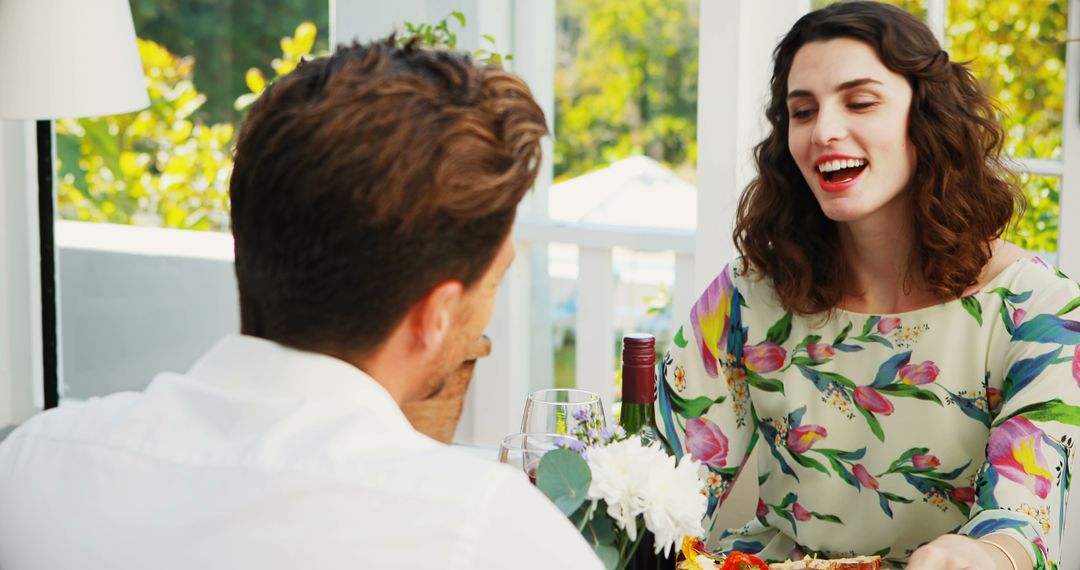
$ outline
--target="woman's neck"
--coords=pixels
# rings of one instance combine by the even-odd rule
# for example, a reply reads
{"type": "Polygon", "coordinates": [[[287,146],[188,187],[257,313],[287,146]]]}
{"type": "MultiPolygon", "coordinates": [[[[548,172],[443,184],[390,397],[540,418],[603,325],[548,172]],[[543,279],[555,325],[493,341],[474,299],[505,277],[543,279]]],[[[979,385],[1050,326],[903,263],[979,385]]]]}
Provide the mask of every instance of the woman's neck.
{"type": "Polygon", "coordinates": [[[845,258],[847,269],[847,295],[840,301],[840,308],[865,313],[888,314],[908,311],[940,303],[942,299],[927,289],[919,271],[919,259],[913,231],[909,222],[910,217],[894,211],[887,216],[881,215],[854,222],[839,224],[841,253],[845,258]]]}

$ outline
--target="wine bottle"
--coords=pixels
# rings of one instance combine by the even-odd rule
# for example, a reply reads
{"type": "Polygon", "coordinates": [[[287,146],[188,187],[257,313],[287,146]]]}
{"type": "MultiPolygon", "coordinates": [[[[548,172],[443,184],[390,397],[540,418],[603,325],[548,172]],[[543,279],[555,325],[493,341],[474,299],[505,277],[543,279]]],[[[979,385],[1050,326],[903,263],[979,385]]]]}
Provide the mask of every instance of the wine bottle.
{"type": "MultiPolygon", "coordinates": [[[[629,435],[639,435],[644,445],[659,444],[664,451],[670,454],[670,448],[656,424],[654,404],[656,395],[655,358],[655,338],[650,334],[632,333],[624,336],[622,356],[622,401],[619,423],[629,435]]],[[[628,565],[626,570],[667,570],[674,567],[674,553],[670,557],[654,554],[654,534],[641,527],[644,534],[638,547],[628,565]]]]}

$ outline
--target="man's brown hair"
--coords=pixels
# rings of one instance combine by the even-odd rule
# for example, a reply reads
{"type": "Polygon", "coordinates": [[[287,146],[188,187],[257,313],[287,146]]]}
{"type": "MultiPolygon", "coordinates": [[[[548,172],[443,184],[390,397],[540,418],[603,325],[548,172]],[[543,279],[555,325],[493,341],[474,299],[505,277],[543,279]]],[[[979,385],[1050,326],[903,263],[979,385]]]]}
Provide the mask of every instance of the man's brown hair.
{"type": "Polygon", "coordinates": [[[831,313],[847,292],[848,271],[840,251],[837,224],[825,216],[788,149],[787,81],[796,53],[807,43],[842,38],[856,39],[872,47],[887,68],[905,77],[913,90],[907,136],[916,153],[916,166],[905,192],[910,200],[918,259],[908,274],[919,274],[932,291],[944,298],[955,298],[974,283],[991,256],[991,242],[1000,236],[1018,211],[1023,210],[1023,197],[1001,155],[1004,133],[995,116],[996,108],[965,64],[951,61],[926,25],[902,9],[872,1],[840,2],[802,16],[775,49],[770,101],[765,112],[772,131],[754,150],[758,174],[743,193],[738,208],[734,240],[742,256],[771,280],[783,306],[803,314],[831,313]]]}
{"type": "Polygon", "coordinates": [[[414,304],[440,282],[458,279],[467,289],[487,270],[512,226],[517,205],[534,182],[541,160],[540,139],[548,133],[543,113],[520,78],[499,68],[476,65],[466,54],[419,48],[415,42],[400,47],[390,40],[339,47],[333,55],[305,63],[269,87],[253,105],[239,133],[230,188],[242,332],[298,348],[359,355],[378,346],[414,304]]]}

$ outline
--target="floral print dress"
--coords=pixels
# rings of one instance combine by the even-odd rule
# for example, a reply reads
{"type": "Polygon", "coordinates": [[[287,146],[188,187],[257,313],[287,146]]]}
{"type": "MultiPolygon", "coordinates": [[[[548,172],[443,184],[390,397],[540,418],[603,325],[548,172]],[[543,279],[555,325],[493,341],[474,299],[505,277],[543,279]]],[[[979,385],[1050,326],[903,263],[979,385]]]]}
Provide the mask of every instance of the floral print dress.
{"type": "Polygon", "coordinates": [[[754,521],[723,534],[720,550],[738,549],[774,561],[814,554],[832,557],[875,553],[900,566],[918,546],[949,532],[979,537],[1000,531],[1029,544],[1035,568],[1055,568],[1059,558],[1066,499],[1080,423],[1080,287],[1037,258],[1015,261],[976,294],[943,304],[894,315],[871,315],[838,310],[831,319],[796,316],[782,308],[770,286],[739,261],[729,265],[696,302],[659,367],[657,410],[660,427],[677,456],[690,454],[710,468],[708,518],[712,517],[756,446],[760,496],[754,521]]]}

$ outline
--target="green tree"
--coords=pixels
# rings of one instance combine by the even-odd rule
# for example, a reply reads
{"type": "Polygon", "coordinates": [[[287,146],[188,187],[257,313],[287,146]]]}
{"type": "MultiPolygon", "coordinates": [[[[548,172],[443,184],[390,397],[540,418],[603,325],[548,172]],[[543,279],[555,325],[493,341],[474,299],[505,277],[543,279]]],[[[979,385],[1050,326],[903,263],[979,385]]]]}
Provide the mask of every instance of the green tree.
{"type": "Polygon", "coordinates": [[[314,43],[314,52],[325,52],[328,46],[329,4],[328,0],[274,0],[270,2],[251,0],[131,0],[132,13],[138,37],[152,40],[167,47],[172,53],[190,55],[197,62],[191,79],[206,96],[206,101],[193,116],[194,120],[209,123],[239,123],[242,115],[233,109],[233,101],[246,90],[244,71],[254,67],[269,73],[268,56],[278,52],[280,38],[291,36],[298,22],[311,21],[320,31],[314,43]]]}
{"type": "MultiPolygon", "coordinates": [[[[195,86],[195,57],[177,57],[159,43],[140,38],[139,45],[151,105],[142,111],[115,116],[62,120],[57,123],[57,152],[59,161],[58,214],[63,219],[201,230],[227,230],[229,226],[228,180],[232,167],[231,151],[235,129],[231,121],[211,122],[198,112],[211,100],[195,86]]],[[[279,39],[281,56],[271,61],[272,81],[292,71],[301,60],[319,56],[318,29],[313,22],[303,22],[290,35],[279,39]]],[[[405,43],[415,34],[425,46],[445,48],[456,47],[457,37],[452,22],[465,27],[465,17],[457,12],[435,24],[404,24],[406,32],[398,41],[405,43]]],[[[241,114],[269,83],[261,67],[252,67],[239,77],[244,87],[225,103],[241,114]]],[[[486,37],[486,48],[472,52],[477,61],[490,65],[500,65],[512,56],[496,52],[494,39],[486,37]]]]}
{"type": "MultiPolygon", "coordinates": [[[[1003,124],[1007,132],[1006,151],[1013,156],[1027,158],[1061,159],[1065,82],[1065,34],[1067,30],[1066,1],[1061,0],[952,0],[948,4],[946,46],[953,60],[969,61],[973,70],[1001,106],[1003,124]]],[[[1024,175],[1021,180],[1027,201],[1027,211],[1010,230],[1008,239],[1027,249],[1052,252],[1057,250],[1060,189],[1060,178],[1024,175]]]]}
{"type": "Polygon", "coordinates": [[[554,165],[556,178],[573,177],[634,154],[644,154],[673,166],[696,164],[697,144],[698,0],[558,0],[558,16],[554,165]]]}

